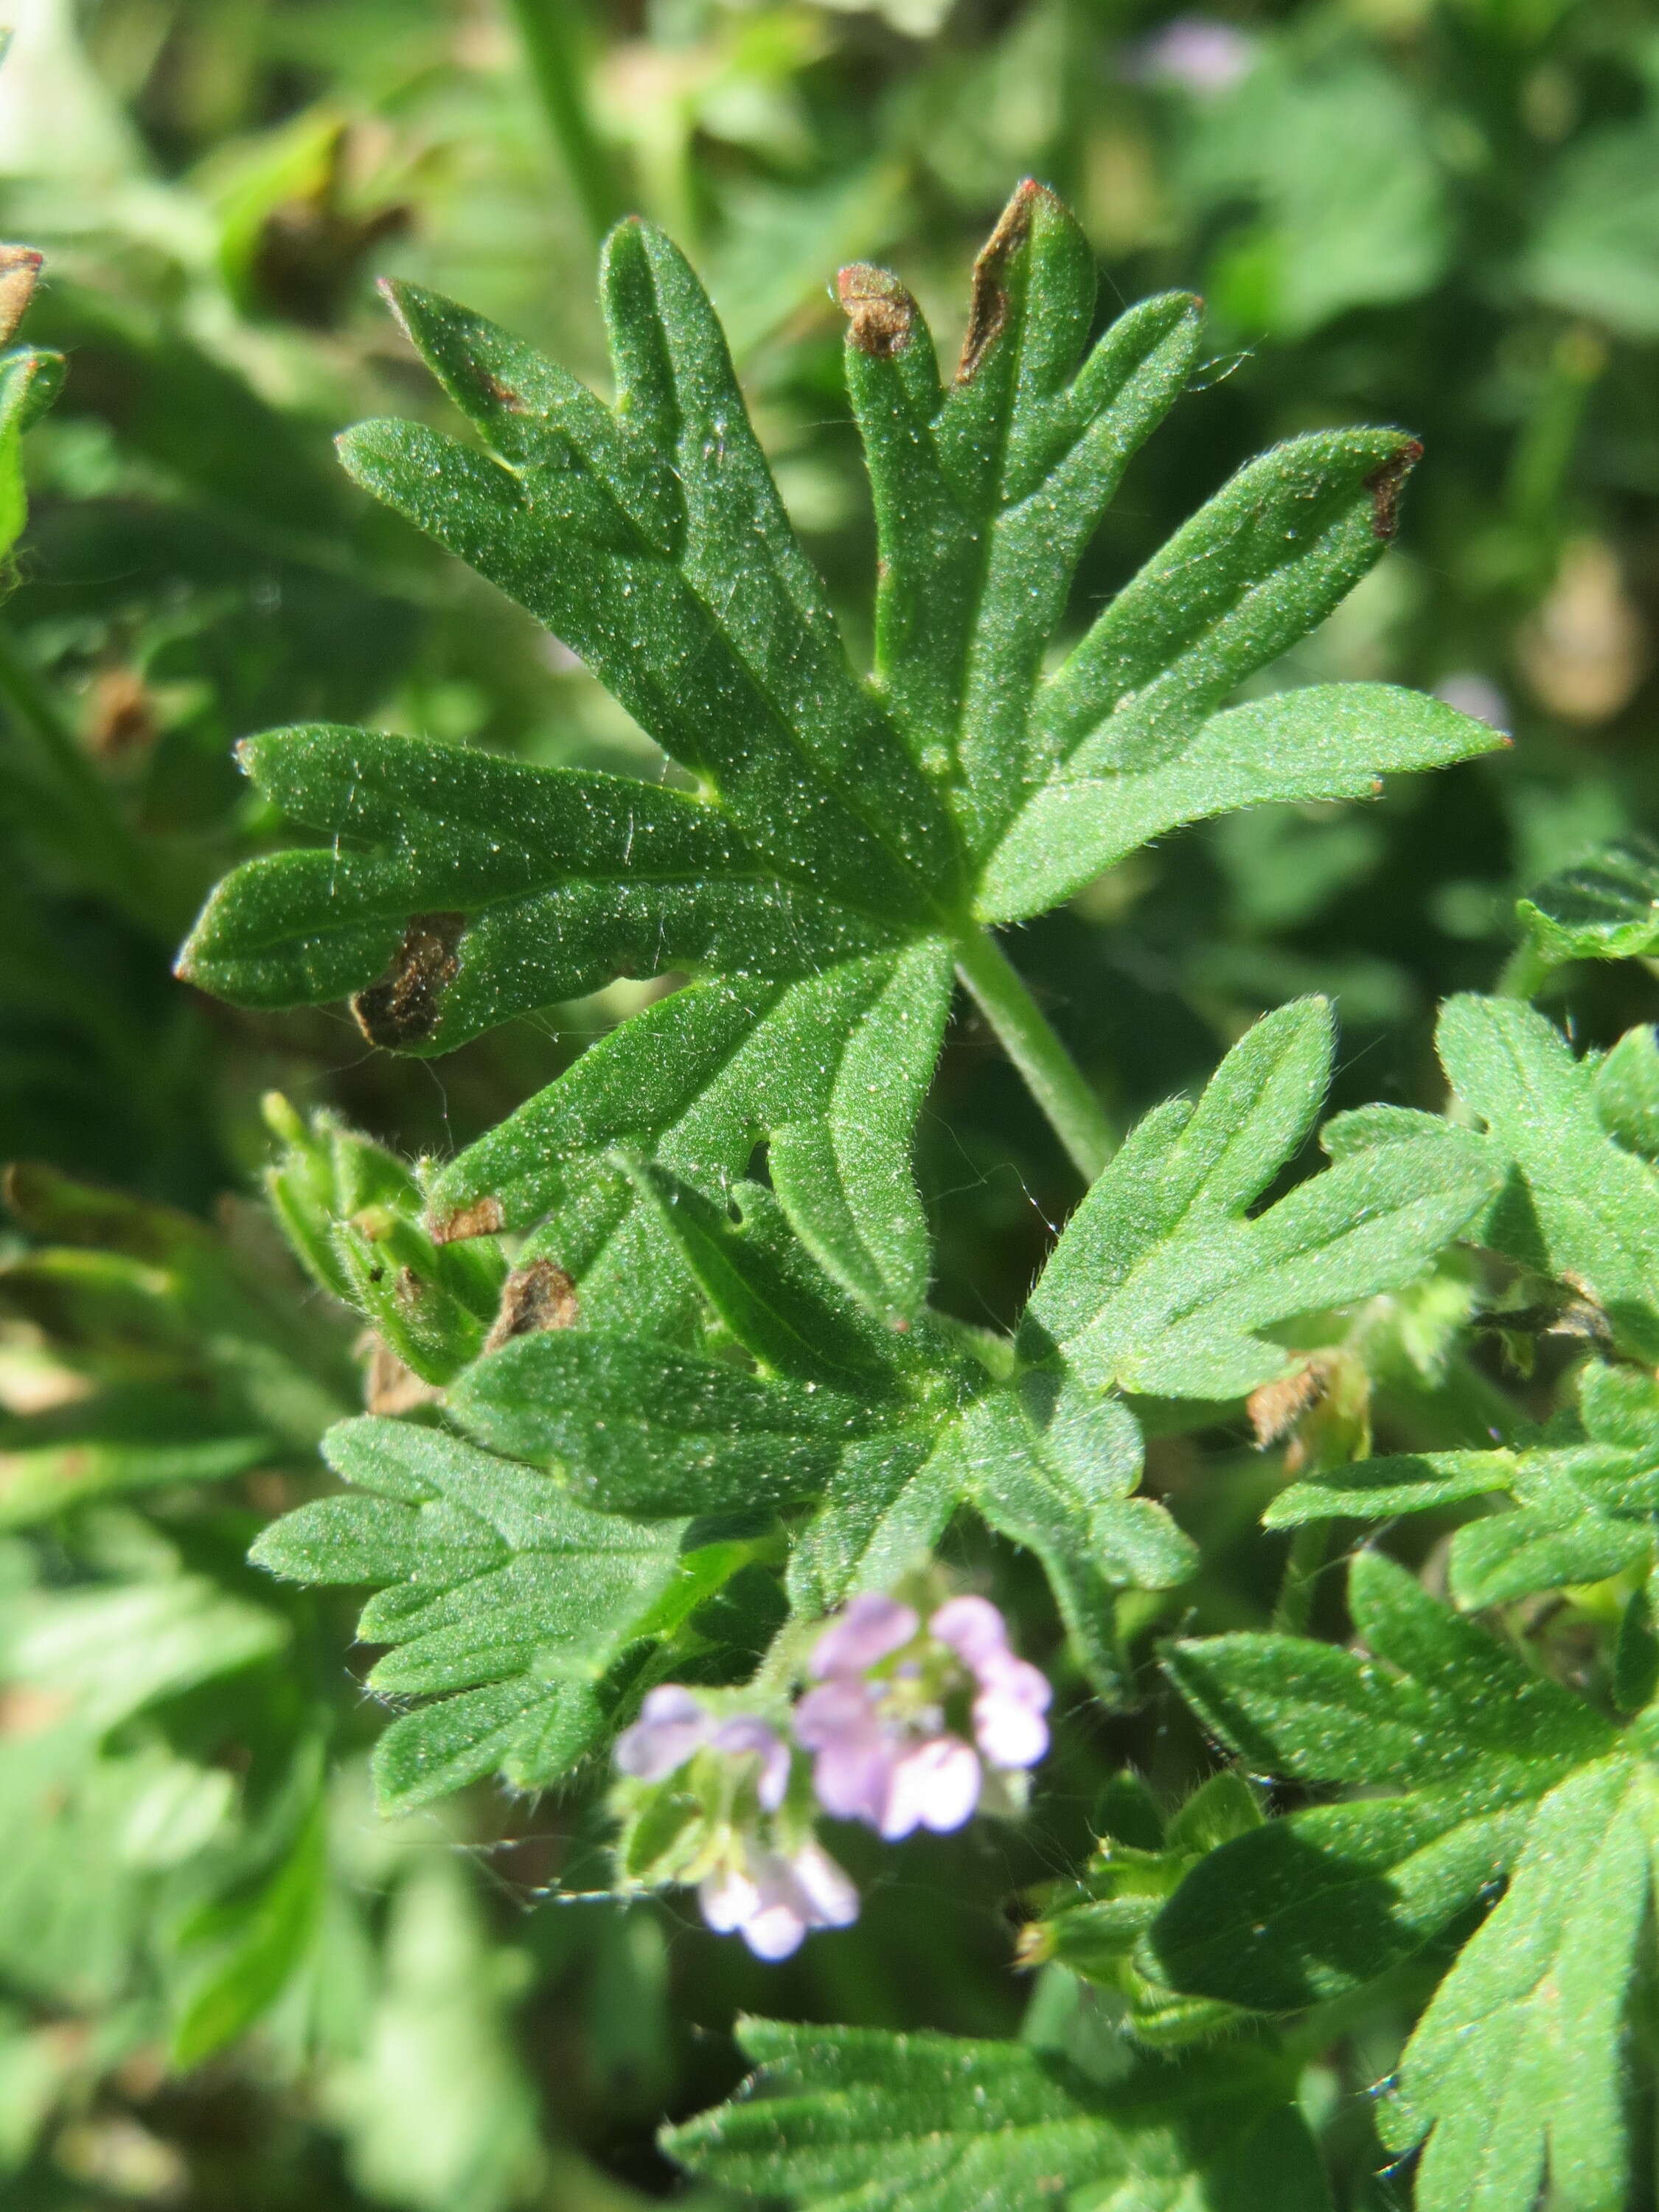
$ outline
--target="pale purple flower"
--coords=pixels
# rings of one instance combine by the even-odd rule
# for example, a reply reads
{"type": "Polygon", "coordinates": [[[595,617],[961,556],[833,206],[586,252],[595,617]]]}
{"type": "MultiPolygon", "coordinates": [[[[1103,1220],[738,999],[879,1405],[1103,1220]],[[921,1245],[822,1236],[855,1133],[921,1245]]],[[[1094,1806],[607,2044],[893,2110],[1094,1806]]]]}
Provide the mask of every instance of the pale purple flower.
{"type": "Polygon", "coordinates": [[[980,1757],[961,1737],[944,1732],[924,1740],[893,1761],[879,1831],[885,1840],[898,1840],[923,1826],[937,1832],[949,1832],[963,1826],[972,1815],[979,1802],[981,1778],[980,1757]]]}
{"type": "Polygon", "coordinates": [[[775,1812],[787,1793],[791,1760],[787,1744],[770,1724],[753,1716],[739,1715],[720,1723],[685,1686],[668,1683],[652,1689],[641,1703],[640,1719],[617,1738],[613,1756],[619,1771],[646,1783],[664,1780],[704,1747],[730,1758],[753,1756],[758,1760],[757,1798],[764,1809],[775,1812]]]}
{"type": "Polygon", "coordinates": [[[882,1727],[870,1686],[860,1678],[826,1681],[805,1694],[796,1705],[793,1718],[797,1741],[816,1754],[813,1785],[820,1804],[834,1817],[860,1821],[877,1828],[882,1825],[894,1758],[891,1739],[882,1727]]]}
{"type": "Polygon", "coordinates": [[[945,1833],[963,1826],[980,1803],[984,1764],[1010,1772],[1035,1765],[1048,1749],[1050,1686],[1041,1672],[1010,1650],[1004,1616],[987,1599],[969,1595],[951,1599],[932,1613],[924,1632],[915,1608],[871,1594],[855,1599],[820,1635],[810,1663],[818,1682],[800,1698],[793,1713],[796,1738],[814,1757],[813,1784],[820,1805],[834,1817],[859,1820],[894,1841],[922,1827],[945,1833]],[[947,1723],[946,1702],[969,1698],[973,1742],[947,1723]]]}
{"type": "Polygon", "coordinates": [[[1007,1652],[1006,1625],[999,1609],[986,1598],[969,1594],[949,1600],[929,1617],[928,1634],[953,1650],[966,1666],[975,1672],[990,1655],[1007,1652]]]}
{"type": "Polygon", "coordinates": [[[621,1772],[644,1782],[655,1782],[665,1778],[686,1762],[708,1740],[713,1726],[712,1717],[690,1692],[678,1684],[664,1684],[649,1691],[641,1704],[640,1718],[617,1738],[614,1751],[615,1765],[621,1772]]]}
{"type": "Polygon", "coordinates": [[[1046,1715],[1052,1698],[1052,1687],[1040,1669],[1004,1650],[975,1670],[980,1688],[971,1708],[975,1741],[990,1765],[1005,1771],[1028,1768],[1041,1760],[1048,1748],[1049,1733],[1046,1715]]]}
{"type": "Polygon", "coordinates": [[[709,1748],[731,1758],[753,1754],[760,1763],[756,1793],[763,1808],[775,1813],[781,1804],[787,1790],[791,1762],[789,1747],[770,1724],[753,1716],[738,1716],[717,1726],[709,1738],[709,1748]]]}
{"type": "Polygon", "coordinates": [[[1215,18],[1194,14],[1177,17],[1156,33],[1128,47],[1124,57],[1124,74],[1133,80],[1174,84],[1200,96],[1222,93],[1243,79],[1255,64],[1257,43],[1237,27],[1215,18]]]}
{"type": "Polygon", "coordinates": [[[795,1953],[810,1929],[849,1926],[859,1916],[859,1894],[843,1870],[817,1843],[810,1840],[787,1856],[743,1838],[732,1852],[699,1887],[699,1904],[705,1923],[718,1933],[739,1932],[754,1955],[770,1961],[781,1960],[795,1953]]]}
{"type": "Polygon", "coordinates": [[[817,1677],[846,1672],[859,1673],[874,1665],[913,1639],[921,1623],[914,1608],[879,1594],[869,1593],[854,1597],[817,1639],[811,1659],[811,1671],[817,1677]]]}

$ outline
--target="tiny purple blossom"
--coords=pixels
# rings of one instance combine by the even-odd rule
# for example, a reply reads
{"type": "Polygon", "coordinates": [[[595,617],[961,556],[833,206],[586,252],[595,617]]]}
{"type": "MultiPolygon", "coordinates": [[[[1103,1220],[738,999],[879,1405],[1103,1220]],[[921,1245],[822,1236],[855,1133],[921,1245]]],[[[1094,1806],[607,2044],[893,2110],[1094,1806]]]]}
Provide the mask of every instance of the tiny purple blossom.
{"type": "Polygon", "coordinates": [[[981,1688],[972,1708],[975,1741],[991,1765],[1006,1771],[1029,1768],[1044,1757],[1049,1745],[1049,1730],[1045,1716],[1052,1699],[1052,1686],[1039,1669],[1005,1650],[976,1672],[981,1688]]]}
{"type": "Polygon", "coordinates": [[[899,1840],[921,1826],[942,1834],[961,1827],[971,1816],[978,1803],[981,1778],[977,1753],[957,1735],[941,1734],[927,1739],[895,1760],[879,1830],[885,1840],[899,1840]]]}
{"type": "Polygon", "coordinates": [[[777,1811],[787,1790],[791,1762],[789,1747],[770,1724],[753,1716],[738,1716],[716,1727],[708,1740],[711,1749],[732,1757],[754,1754],[760,1762],[757,1794],[761,1805],[767,1812],[777,1811]]]}
{"type": "Polygon", "coordinates": [[[949,1600],[932,1614],[927,1624],[930,1635],[956,1652],[964,1665],[977,1674],[982,1663],[993,1655],[1007,1652],[1006,1625],[1000,1610],[986,1598],[968,1595],[949,1600]]]}
{"type": "Polygon", "coordinates": [[[753,1756],[760,1762],[756,1793],[763,1809],[775,1812],[787,1793],[791,1760],[788,1744],[769,1723],[754,1716],[740,1715],[720,1723],[684,1685],[665,1684],[652,1689],[642,1700],[640,1718],[618,1737],[613,1755],[617,1771],[643,1782],[657,1782],[666,1778],[705,1747],[730,1758],[753,1756]]]}
{"type": "Polygon", "coordinates": [[[880,1594],[868,1593],[854,1597],[816,1642],[810,1664],[814,1676],[863,1672],[909,1642],[916,1635],[920,1619],[913,1608],[880,1594]]]}
{"type": "Polygon", "coordinates": [[[650,1690],[641,1703],[640,1718],[617,1738],[613,1754],[619,1771],[645,1782],[661,1781],[684,1764],[707,1741],[713,1724],[711,1716],[690,1691],[678,1684],[665,1684],[650,1690]]]}
{"type": "Polygon", "coordinates": [[[795,1707],[794,1725],[798,1741],[816,1753],[813,1784],[820,1803],[832,1816],[881,1826],[896,1750],[882,1728],[871,1686],[860,1678],[830,1680],[806,1692],[795,1707]]]}
{"type": "Polygon", "coordinates": [[[893,1840],[924,1826],[942,1833],[963,1826],[979,1805],[985,1764],[1006,1772],[1030,1767],[1044,1755],[1050,1741],[1046,1714],[1053,1692],[1044,1674],[1010,1650],[1003,1614],[988,1599],[969,1595],[949,1600],[932,1613],[924,1633],[915,1610],[888,1597],[869,1595],[856,1598],[819,1638],[811,1662],[819,1681],[799,1699],[793,1716],[797,1741],[814,1755],[813,1783],[820,1805],[834,1817],[859,1820],[893,1840]],[[945,1725],[945,1702],[970,1689],[973,1743],[945,1725]]]}
{"type": "Polygon", "coordinates": [[[1176,84],[1197,95],[1214,94],[1229,89],[1249,72],[1257,54],[1256,42],[1237,27],[1215,18],[1191,13],[1175,19],[1158,31],[1127,49],[1123,72],[1132,80],[1176,84]]]}
{"type": "Polygon", "coordinates": [[[707,1924],[718,1933],[740,1932],[752,1954],[775,1962],[794,1954],[810,1929],[848,1926],[858,1917],[858,1893],[842,1870],[816,1842],[807,1842],[789,1857],[756,1844],[744,1843],[726,1863],[699,1886],[699,1905],[707,1924]]]}

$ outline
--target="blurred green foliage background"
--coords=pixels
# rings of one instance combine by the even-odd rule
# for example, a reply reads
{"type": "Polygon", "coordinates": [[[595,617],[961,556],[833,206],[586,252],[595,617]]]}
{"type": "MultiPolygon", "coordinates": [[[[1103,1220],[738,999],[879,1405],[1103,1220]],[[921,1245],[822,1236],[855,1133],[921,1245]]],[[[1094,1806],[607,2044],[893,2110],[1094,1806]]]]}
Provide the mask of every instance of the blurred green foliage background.
{"type": "MultiPolygon", "coordinates": [[[[27,441],[30,519],[0,624],[0,1157],[27,1161],[0,1255],[0,2200],[30,2208],[403,2206],[413,2212],[606,2212],[672,2187],[650,2130],[729,2086],[733,2008],[1006,2032],[1022,2002],[1000,1899],[1076,1848],[1114,1741],[1088,1729],[1026,1837],[908,1846],[860,1927],[770,1976],[659,1909],[540,1900],[604,1879],[593,1808],[501,1801],[377,1826],[361,1766],[374,1729],[343,1607],[271,1588],[240,1562],[252,1531],[312,1483],[314,1439],[361,1393],[348,1327],[300,1289],[251,1194],[270,1146],[258,1102],[273,1085],[414,1154],[470,1140],[655,985],[625,984],[425,1065],[368,1053],[343,1013],[240,1015],[174,982],[170,955],[210,882],[281,835],[234,771],[233,740],[268,724],[325,718],[651,773],[652,749],[556,641],[346,483],[328,441],[349,421],[440,404],[372,290],[381,272],[447,290],[598,379],[597,240],[628,209],[664,223],[710,282],[788,504],[859,641],[868,629],[873,531],[841,382],[837,264],[890,262],[945,334],[960,324],[967,264],[1017,179],[1034,172],[1072,199],[1100,252],[1109,298],[1194,284],[1209,301],[1209,366],[1128,481],[1082,576],[1081,617],[1246,457],[1293,431],[1361,420],[1399,423],[1425,443],[1395,550],[1275,682],[1369,677],[1429,687],[1514,732],[1515,750],[1352,810],[1266,808],[1170,840],[1022,934],[1018,957],[1121,1120],[1198,1075],[1261,1009],[1310,988],[1336,997],[1346,1040],[1340,1097],[1437,1102],[1426,1033],[1435,999],[1495,974],[1516,892],[1611,833],[1653,822],[1659,558],[1659,25],[1644,0],[1318,0],[1200,15],[1092,0],[9,0],[14,46],[0,75],[0,232],[47,257],[21,335],[69,355],[65,395],[27,441]]],[[[1008,1316],[1073,1189],[1063,1160],[980,1030],[957,1025],[921,1133],[944,1303],[971,1318],[1008,1316]]],[[[1659,1012],[1659,985],[1629,962],[1578,985],[1574,1018],[1596,1041],[1659,1012]]],[[[1209,1620],[1260,1619],[1264,1593],[1228,1577],[1224,1516],[1249,1527],[1255,1490],[1189,1500],[1218,1553],[1209,1620]]],[[[1360,2152],[1347,2202],[1390,2203],[1360,2152]]]]}

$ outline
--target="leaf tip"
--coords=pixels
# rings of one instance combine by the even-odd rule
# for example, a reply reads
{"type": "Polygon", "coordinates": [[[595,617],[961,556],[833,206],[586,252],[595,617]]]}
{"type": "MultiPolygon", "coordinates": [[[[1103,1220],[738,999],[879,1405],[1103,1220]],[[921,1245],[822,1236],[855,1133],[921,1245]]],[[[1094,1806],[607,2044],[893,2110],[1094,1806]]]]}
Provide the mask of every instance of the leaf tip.
{"type": "Polygon", "coordinates": [[[499,1197],[487,1194],[446,1214],[429,1216],[428,1225],[432,1242],[440,1245],[500,1233],[505,1226],[504,1209],[499,1197]]]}
{"type": "Polygon", "coordinates": [[[1006,322],[1011,303],[1006,278],[1009,264],[1027,243],[1037,210],[1047,205],[1064,212],[1058,197],[1036,179],[1027,176],[1016,189],[975,262],[972,274],[969,322],[954,380],[959,386],[971,381],[1006,322]]]}
{"type": "Polygon", "coordinates": [[[1403,441],[1392,454],[1363,479],[1372,502],[1371,529],[1374,537],[1383,543],[1391,541],[1397,532],[1399,498],[1407,477],[1423,455],[1424,448],[1421,441],[1410,437],[1403,441]]]}
{"type": "Polygon", "coordinates": [[[911,343],[919,312],[915,299],[899,280],[890,272],[869,264],[852,264],[838,270],[836,289],[836,301],[848,320],[850,343],[860,351],[878,360],[889,360],[911,343]]]}

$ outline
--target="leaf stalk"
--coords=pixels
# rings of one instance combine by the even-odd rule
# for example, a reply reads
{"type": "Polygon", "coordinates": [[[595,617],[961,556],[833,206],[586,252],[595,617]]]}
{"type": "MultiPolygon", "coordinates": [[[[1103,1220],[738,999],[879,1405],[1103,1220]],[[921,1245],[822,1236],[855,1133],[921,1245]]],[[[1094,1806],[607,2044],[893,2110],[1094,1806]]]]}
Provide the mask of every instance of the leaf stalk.
{"type": "Polygon", "coordinates": [[[1085,1182],[1092,1182],[1115,1149],[1112,1127],[1097,1096],[1024,981],[988,930],[966,930],[952,942],[957,972],[1085,1182]]]}

